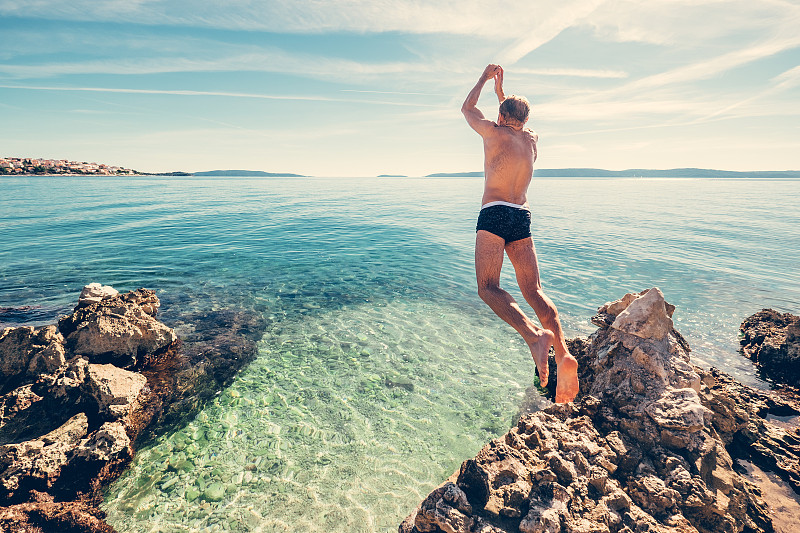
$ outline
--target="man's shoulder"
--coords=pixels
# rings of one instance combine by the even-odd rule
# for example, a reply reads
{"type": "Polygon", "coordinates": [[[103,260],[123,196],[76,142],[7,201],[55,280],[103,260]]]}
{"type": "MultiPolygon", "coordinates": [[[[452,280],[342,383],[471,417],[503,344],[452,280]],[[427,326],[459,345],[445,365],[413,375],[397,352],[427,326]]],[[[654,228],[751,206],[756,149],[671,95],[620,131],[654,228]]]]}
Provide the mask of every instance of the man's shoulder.
{"type": "Polygon", "coordinates": [[[538,142],[538,135],[534,130],[527,128],[526,128],[522,131],[525,131],[530,137],[533,142],[538,142]]]}

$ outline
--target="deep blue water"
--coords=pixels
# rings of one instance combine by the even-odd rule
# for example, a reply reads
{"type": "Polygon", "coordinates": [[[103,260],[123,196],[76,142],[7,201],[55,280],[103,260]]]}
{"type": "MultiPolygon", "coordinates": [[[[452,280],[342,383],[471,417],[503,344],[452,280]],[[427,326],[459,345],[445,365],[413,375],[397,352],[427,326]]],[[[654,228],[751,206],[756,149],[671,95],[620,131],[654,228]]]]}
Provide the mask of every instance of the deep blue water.
{"type": "MultiPolygon", "coordinates": [[[[124,291],[142,286],[157,289],[165,321],[183,311],[240,306],[262,309],[269,321],[255,362],[192,423],[141,452],[132,469],[109,492],[107,509],[114,525],[123,531],[192,530],[290,531],[304,529],[355,531],[391,531],[405,512],[489,438],[506,430],[534,371],[522,341],[480,302],[475,292],[473,266],[474,228],[482,185],[480,178],[137,178],[5,177],[0,178],[0,307],[35,306],[30,310],[0,315],[8,326],[19,322],[48,323],[73,306],[82,285],[97,281],[124,291]],[[189,473],[163,467],[177,456],[195,466],[189,473]],[[225,486],[220,501],[203,492],[225,486]],[[414,384],[413,389],[386,386],[387,381],[414,384]]],[[[626,293],[658,285],[677,309],[674,322],[692,346],[696,363],[720,367],[746,382],[762,386],[749,362],[737,354],[737,327],[744,318],[764,307],[800,313],[800,184],[799,180],[635,179],[534,179],[530,192],[535,238],[545,290],[557,305],[568,336],[593,332],[589,319],[597,307],[626,293]]],[[[514,273],[508,262],[501,282],[511,289],[514,273]]]]}

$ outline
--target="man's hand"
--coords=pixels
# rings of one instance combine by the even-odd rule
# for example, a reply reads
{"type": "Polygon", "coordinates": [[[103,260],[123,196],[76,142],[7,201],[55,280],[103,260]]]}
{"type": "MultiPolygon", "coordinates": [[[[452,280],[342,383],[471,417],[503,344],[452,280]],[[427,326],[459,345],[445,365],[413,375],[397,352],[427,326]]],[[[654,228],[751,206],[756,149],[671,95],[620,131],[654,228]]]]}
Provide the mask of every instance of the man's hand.
{"type": "Polygon", "coordinates": [[[497,73],[502,71],[502,69],[499,65],[493,64],[489,64],[485,69],[482,75],[482,79],[484,82],[495,77],[497,73]]]}
{"type": "Polygon", "coordinates": [[[501,66],[497,66],[497,70],[494,77],[495,81],[495,92],[498,98],[500,105],[505,100],[505,96],[503,90],[503,70],[501,66]]]}

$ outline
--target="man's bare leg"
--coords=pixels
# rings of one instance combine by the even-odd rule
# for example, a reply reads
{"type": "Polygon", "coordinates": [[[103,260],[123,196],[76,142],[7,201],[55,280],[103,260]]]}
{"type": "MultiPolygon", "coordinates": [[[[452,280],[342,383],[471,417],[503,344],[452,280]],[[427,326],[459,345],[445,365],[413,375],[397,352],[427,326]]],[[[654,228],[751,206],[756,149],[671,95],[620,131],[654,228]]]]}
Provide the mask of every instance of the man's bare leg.
{"type": "Polygon", "coordinates": [[[579,387],[577,375],[577,362],[568,349],[555,305],[543,292],[539,275],[538,264],[532,237],[506,244],[505,250],[515,268],[517,280],[523,295],[536,314],[543,326],[554,333],[555,338],[554,347],[557,372],[556,403],[562,403],[572,401],[578,393],[579,387]]]}
{"type": "Polygon", "coordinates": [[[550,346],[555,342],[555,336],[551,331],[537,327],[523,312],[511,295],[499,287],[499,280],[504,254],[505,241],[501,238],[484,230],[479,230],[476,237],[475,262],[479,296],[496,314],[510,325],[522,336],[529,348],[538,370],[541,386],[546,386],[548,381],[548,366],[547,362],[550,346]]]}

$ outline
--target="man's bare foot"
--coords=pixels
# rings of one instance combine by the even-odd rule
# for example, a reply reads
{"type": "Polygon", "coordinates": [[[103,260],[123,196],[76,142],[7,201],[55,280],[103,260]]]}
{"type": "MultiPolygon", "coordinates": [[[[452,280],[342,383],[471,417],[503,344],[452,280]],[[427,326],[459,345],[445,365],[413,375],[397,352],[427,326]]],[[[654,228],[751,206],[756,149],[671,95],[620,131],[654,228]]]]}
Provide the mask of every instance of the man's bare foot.
{"type": "Polygon", "coordinates": [[[550,348],[555,341],[555,336],[550,330],[542,329],[537,339],[532,343],[528,344],[538,372],[541,387],[546,387],[549,377],[548,359],[550,348]]]}
{"type": "Polygon", "coordinates": [[[575,358],[567,352],[557,367],[557,384],[555,398],[556,403],[566,403],[572,401],[576,396],[579,390],[579,386],[577,374],[577,370],[578,364],[575,358]]]}

